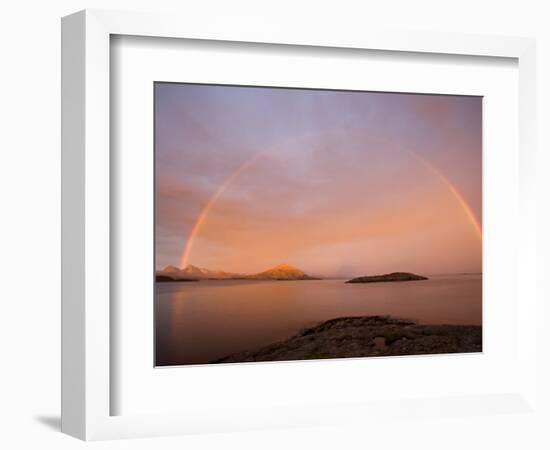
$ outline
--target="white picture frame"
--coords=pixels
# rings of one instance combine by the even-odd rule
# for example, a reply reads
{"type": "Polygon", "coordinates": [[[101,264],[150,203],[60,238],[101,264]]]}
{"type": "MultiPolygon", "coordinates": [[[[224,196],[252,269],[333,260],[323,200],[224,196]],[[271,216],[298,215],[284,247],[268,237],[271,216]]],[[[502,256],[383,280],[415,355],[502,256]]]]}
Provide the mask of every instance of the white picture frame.
{"type": "Polygon", "coordinates": [[[218,416],[165,414],[111,416],[111,395],[114,388],[110,375],[112,326],[110,304],[111,288],[110,279],[111,241],[110,181],[114,175],[110,168],[110,36],[118,35],[293,45],[339,49],[363,49],[387,51],[514,58],[519,62],[519,201],[517,271],[517,287],[521,300],[518,306],[519,341],[530,345],[519,345],[520,371],[516,391],[487,396],[473,395],[467,398],[428,399],[407,402],[411,412],[437,404],[440,411],[460,410],[464,414],[497,412],[504,404],[518,413],[534,407],[536,395],[536,352],[532,343],[536,341],[536,292],[530,274],[535,272],[535,207],[533,198],[535,163],[535,44],[533,39],[434,33],[402,33],[379,30],[351,30],[347,33],[312,35],[305,30],[284,29],[258,22],[235,30],[230,23],[195,23],[192,18],[169,15],[87,10],[63,18],[62,25],[62,147],[62,228],[62,431],[85,440],[154,436],[226,430],[243,430],[278,426],[336,422],[389,413],[389,405],[343,402],[320,414],[311,414],[318,408],[314,405],[262,414],[231,418],[229,412],[218,416]]]}

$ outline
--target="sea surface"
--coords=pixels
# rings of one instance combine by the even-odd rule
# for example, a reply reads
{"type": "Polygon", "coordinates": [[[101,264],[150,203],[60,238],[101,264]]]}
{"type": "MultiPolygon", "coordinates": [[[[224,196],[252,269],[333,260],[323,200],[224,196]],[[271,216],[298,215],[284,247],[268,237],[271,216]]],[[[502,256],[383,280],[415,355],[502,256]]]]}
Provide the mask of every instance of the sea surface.
{"type": "Polygon", "coordinates": [[[424,324],[457,324],[482,325],[482,277],[478,274],[460,275],[436,275],[425,281],[354,284],[346,284],[344,280],[270,281],[244,280],[205,280],[197,282],[157,283],[155,303],[155,357],[157,366],[201,364],[244,350],[253,350],[290,337],[305,327],[336,317],[370,315],[389,315],[397,318],[412,319],[424,324]]]}

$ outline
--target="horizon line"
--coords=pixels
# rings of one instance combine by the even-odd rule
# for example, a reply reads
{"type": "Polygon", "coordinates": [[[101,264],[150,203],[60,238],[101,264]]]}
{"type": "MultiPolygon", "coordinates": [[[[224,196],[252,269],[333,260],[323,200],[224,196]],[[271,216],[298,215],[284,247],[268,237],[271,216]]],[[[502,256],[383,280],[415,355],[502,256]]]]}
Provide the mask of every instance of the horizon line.
{"type": "MultiPolygon", "coordinates": [[[[291,264],[285,263],[279,263],[264,270],[260,270],[260,272],[251,272],[254,274],[259,273],[263,271],[270,270],[282,265],[294,266],[297,269],[302,271],[308,275],[321,277],[327,279],[338,279],[351,278],[365,275],[325,275],[305,270],[291,264]]],[[[424,275],[429,276],[452,275],[483,275],[483,270],[478,271],[464,271],[442,272],[438,272],[424,273],[424,275]]],[[[185,267],[192,266],[201,269],[230,273],[237,275],[247,275],[247,273],[241,272],[229,272],[224,269],[212,269],[188,263],[185,267]]],[[[184,268],[174,264],[168,264],[164,267],[172,266],[180,270],[184,270],[184,268]]],[[[390,272],[385,273],[401,272],[414,273],[401,270],[394,270],[390,272]]],[[[162,272],[165,268],[155,268],[155,272],[162,272]]]]}

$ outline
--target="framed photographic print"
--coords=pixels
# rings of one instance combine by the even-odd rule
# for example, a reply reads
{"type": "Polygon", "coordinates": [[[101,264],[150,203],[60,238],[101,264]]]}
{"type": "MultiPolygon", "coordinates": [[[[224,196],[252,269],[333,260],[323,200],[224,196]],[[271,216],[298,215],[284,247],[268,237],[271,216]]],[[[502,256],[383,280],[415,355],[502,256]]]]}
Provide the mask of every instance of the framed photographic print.
{"type": "Polygon", "coordinates": [[[481,251],[482,97],[171,83],[154,83],[155,119],[155,364],[159,366],[471,352],[482,352],[482,256],[481,251]]]}
{"type": "Polygon", "coordinates": [[[534,209],[528,199],[533,180],[534,44],[530,39],[385,32],[309,35],[302,30],[226,26],[204,28],[190,19],[148,14],[86,11],[63,18],[63,431],[86,440],[337,423],[394,418],[396,401],[401,415],[490,414],[503,408],[524,413],[535,396],[535,355],[526,344],[535,339],[536,299],[528,275],[534,263],[534,209]]]}

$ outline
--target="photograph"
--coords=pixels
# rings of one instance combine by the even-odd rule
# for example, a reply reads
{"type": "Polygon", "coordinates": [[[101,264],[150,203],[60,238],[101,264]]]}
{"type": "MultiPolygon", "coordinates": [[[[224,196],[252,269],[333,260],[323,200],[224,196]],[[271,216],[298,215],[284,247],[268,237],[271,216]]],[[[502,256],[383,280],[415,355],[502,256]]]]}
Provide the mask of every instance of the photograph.
{"type": "Polygon", "coordinates": [[[166,82],[154,82],[154,298],[154,366],[171,366],[476,353],[482,352],[483,297],[482,292],[482,215],[483,97],[479,96],[166,82]]]}

